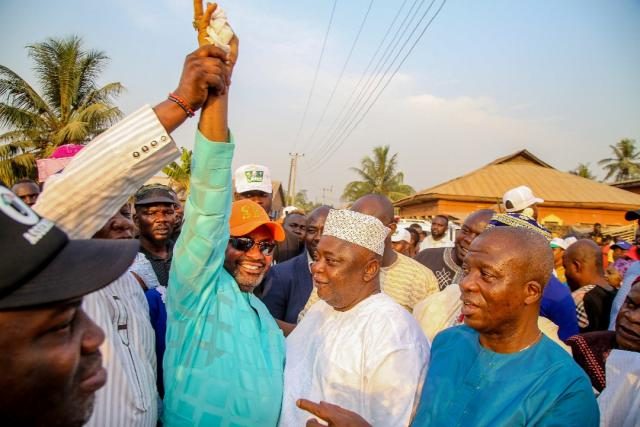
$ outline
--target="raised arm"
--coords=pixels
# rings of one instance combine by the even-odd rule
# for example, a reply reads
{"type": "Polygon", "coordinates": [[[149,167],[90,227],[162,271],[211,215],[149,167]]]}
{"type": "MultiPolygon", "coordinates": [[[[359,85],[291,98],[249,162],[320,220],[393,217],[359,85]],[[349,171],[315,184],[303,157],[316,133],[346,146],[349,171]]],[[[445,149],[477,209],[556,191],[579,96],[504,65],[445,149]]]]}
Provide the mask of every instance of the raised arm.
{"type": "Polygon", "coordinates": [[[228,100],[228,90],[226,86],[230,81],[231,71],[237,57],[238,39],[234,37],[232,54],[228,55],[214,45],[207,45],[200,48],[198,53],[202,58],[200,69],[208,74],[225,76],[225,87],[223,91],[210,90],[202,110],[195,142],[190,186],[191,192],[185,205],[185,220],[180,237],[174,248],[174,257],[170,275],[169,298],[169,308],[176,316],[187,315],[197,308],[213,294],[224,262],[225,252],[229,238],[229,228],[228,224],[231,204],[231,163],[235,145],[230,140],[227,122],[228,100]]]}
{"type": "MultiPolygon", "coordinates": [[[[45,188],[34,208],[41,215],[53,221],[74,239],[91,238],[140,186],[180,154],[179,150],[169,134],[184,122],[188,116],[187,111],[174,101],[166,100],[152,109],[146,106],[133,113],[89,143],[69,164],[61,174],[45,184],[45,188]]],[[[181,99],[194,111],[200,109],[209,95],[224,93],[228,80],[228,69],[213,69],[202,64],[216,56],[226,60],[224,53],[209,46],[202,48],[187,56],[178,88],[173,93],[181,99]]]]}

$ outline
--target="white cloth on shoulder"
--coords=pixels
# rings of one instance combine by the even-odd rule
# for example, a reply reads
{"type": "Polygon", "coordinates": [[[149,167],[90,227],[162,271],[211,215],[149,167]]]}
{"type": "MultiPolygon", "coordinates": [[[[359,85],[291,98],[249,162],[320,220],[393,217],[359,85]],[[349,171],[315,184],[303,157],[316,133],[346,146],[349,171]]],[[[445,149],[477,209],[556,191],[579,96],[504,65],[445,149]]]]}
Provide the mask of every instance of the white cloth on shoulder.
{"type": "Polygon", "coordinates": [[[605,363],[606,377],[606,386],[597,399],[600,411],[600,427],[636,427],[640,425],[640,353],[621,350],[612,350],[605,363]]]}

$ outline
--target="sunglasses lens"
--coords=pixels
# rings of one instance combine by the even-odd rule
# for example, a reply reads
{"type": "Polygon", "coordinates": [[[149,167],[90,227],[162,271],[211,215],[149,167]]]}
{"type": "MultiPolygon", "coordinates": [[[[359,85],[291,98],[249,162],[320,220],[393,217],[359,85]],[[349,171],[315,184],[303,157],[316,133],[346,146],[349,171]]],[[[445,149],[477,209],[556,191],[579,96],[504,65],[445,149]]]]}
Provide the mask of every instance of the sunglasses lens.
{"type": "Polygon", "coordinates": [[[267,242],[261,242],[260,245],[260,249],[263,254],[268,256],[272,254],[276,246],[276,244],[275,243],[267,242]]]}
{"type": "MultiPolygon", "coordinates": [[[[256,244],[254,240],[248,237],[232,237],[229,241],[233,248],[240,251],[247,252],[256,244]]],[[[259,242],[258,245],[259,248],[262,253],[267,256],[272,254],[276,246],[276,244],[272,242],[259,242]]]]}
{"type": "Polygon", "coordinates": [[[247,252],[253,247],[254,243],[253,239],[248,238],[244,237],[239,237],[235,238],[230,238],[230,242],[233,248],[240,251],[247,252]]]}

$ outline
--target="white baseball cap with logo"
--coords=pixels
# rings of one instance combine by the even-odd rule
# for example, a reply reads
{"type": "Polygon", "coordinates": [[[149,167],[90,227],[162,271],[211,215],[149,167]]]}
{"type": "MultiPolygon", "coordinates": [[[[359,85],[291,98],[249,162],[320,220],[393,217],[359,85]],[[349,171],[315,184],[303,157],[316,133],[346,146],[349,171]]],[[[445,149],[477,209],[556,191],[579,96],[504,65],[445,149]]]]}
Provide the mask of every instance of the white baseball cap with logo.
{"type": "Polygon", "coordinates": [[[538,203],[544,203],[543,199],[534,196],[532,190],[528,187],[523,185],[509,190],[503,195],[503,202],[506,212],[518,212],[523,210],[526,208],[538,203]]]}
{"type": "Polygon", "coordinates": [[[270,194],[272,193],[272,184],[270,172],[266,166],[253,164],[250,164],[241,166],[236,170],[234,175],[236,190],[237,193],[243,193],[253,191],[261,191],[270,194]]]}

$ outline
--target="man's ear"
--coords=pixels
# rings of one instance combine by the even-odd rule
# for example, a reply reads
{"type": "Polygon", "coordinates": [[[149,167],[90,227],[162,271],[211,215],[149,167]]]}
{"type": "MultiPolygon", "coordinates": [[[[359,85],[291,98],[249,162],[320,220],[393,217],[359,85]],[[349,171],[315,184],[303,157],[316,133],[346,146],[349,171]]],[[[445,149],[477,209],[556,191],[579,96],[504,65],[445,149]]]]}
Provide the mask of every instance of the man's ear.
{"type": "Polygon", "coordinates": [[[375,258],[371,258],[365,265],[363,277],[363,280],[368,283],[376,277],[379,271],[380,267],[380,261],[375,258]]]}
{"type": "Polygon", "coordinates": [[[539,301],[542,297],[543,289],[544,289],[542,285],[536,281],[528,281],[524,286],[524,290],[525,296],[524,301],[526,305],[534,304],[539,301]]]}

